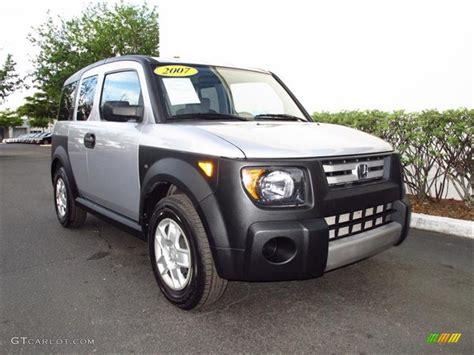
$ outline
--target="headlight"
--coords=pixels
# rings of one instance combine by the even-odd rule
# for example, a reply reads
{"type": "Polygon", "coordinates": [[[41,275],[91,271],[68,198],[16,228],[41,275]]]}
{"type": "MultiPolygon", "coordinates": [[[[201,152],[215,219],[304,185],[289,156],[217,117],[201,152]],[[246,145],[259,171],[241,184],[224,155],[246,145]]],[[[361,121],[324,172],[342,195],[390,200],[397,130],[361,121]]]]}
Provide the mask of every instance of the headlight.
{"type": "Polygon", "coordinates": [[[302,205],[305,201],[305,194],[304,173],[302,169],[296,168],[276,168],[254,167],[242,168],[242,181],[245,188],[250,197],[258,204],[267,205],[291,206],[302,205]]]}

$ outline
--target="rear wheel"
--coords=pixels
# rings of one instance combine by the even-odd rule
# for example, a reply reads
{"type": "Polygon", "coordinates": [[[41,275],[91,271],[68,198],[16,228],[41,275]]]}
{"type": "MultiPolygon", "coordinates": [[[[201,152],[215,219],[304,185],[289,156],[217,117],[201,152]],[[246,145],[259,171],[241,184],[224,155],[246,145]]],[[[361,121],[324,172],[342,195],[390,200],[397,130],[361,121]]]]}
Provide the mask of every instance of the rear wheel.
{"type": "Polygon", "coordinates": [[[58,220],[65,227],[78,228],[84,225],[87,213],[75,204],[70,185],[65,171],[63,167],[59,167],[54,174],[54,194],[55,208],[58,220]]]}
{"type": "Polygon", "coordinates": [[[201,220],[192,203],[186,195],[180,194],[166,197],[155,206],[148,231],[149,251],[155,277],[162,292],[169,301],[179,307],[186,310],[203,308],[212,304],[219,300],[225,291],[227,285],[227,281],[219,277],[216,270],[206,233],[201,220]]]}

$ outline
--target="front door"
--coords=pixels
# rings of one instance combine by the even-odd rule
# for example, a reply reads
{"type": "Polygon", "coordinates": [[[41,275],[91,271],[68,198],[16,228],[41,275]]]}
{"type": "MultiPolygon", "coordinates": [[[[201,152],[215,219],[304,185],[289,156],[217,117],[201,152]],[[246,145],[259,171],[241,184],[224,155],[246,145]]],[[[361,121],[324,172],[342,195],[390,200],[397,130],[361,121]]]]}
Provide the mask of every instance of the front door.
{"type": "Polygon", "coordinates": [[[141,130],[144,124],[134,121],[120,122],[110,121],[103,113],[104,104],[122,106],[143,106],[143,94],[138,72],[134,69],[122,69],[118,71],[106,72],[103,76],[103,83],[96,118],[89,121],[88,128],[85,138],[89,145],[87,154],[89,198],[94,202],[115,212],[138,221],[139,212],[140,186],[138,164],[138,154],[141,130]]]}

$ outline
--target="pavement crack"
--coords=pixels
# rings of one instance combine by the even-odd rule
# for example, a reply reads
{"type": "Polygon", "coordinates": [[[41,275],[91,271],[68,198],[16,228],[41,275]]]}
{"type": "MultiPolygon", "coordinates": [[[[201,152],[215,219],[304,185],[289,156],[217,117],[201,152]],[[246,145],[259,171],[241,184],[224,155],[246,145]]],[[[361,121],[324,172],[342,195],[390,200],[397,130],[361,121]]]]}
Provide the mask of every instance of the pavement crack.
{"type": "Polygon", "coordinates": [[[111,254],[108,252],[100,251],[87,258],[87,260],[98,260],[103,258],[111,254]]]}
{"type": "Polygon", "coordinates": [[[241,298],[236,300],[236,301],[230,303],[223,308],[222,311],[226,311],[230,309],[233,306],[237,304],[242,303],[246,301],[250,298],[250,286],[248,285],[246,285],[246,291],[245,295],[241,298]]]}

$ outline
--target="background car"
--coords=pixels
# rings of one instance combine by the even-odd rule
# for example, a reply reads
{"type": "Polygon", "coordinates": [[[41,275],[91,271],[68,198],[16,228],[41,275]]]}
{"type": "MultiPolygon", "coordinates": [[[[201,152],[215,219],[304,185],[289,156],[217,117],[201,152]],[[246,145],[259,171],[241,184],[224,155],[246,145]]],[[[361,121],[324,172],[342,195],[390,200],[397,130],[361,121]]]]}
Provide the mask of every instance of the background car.
{"type": "Polygon", "coordinates": [[[17,137],[7,138],[3,139],[2,142],[8,144],[16,143],[29,144],[51,144],[52,138],[52,133],[48,132],[33,132],[35,133],[24,134],[17,137]]]}
{"type": "Polygon", "coordinates": [[[25,143],[31,144],[35,144],[37,139],[43,134],[41,133],[33,133],[26,137],[25,143]]]}
{"type": "Polygon", "coordinates": [[[51,144],[52,137],[52,133],[47,132],[43,132],[38,136],[33,139],[33,143],[38,144],[51,144]]]}

